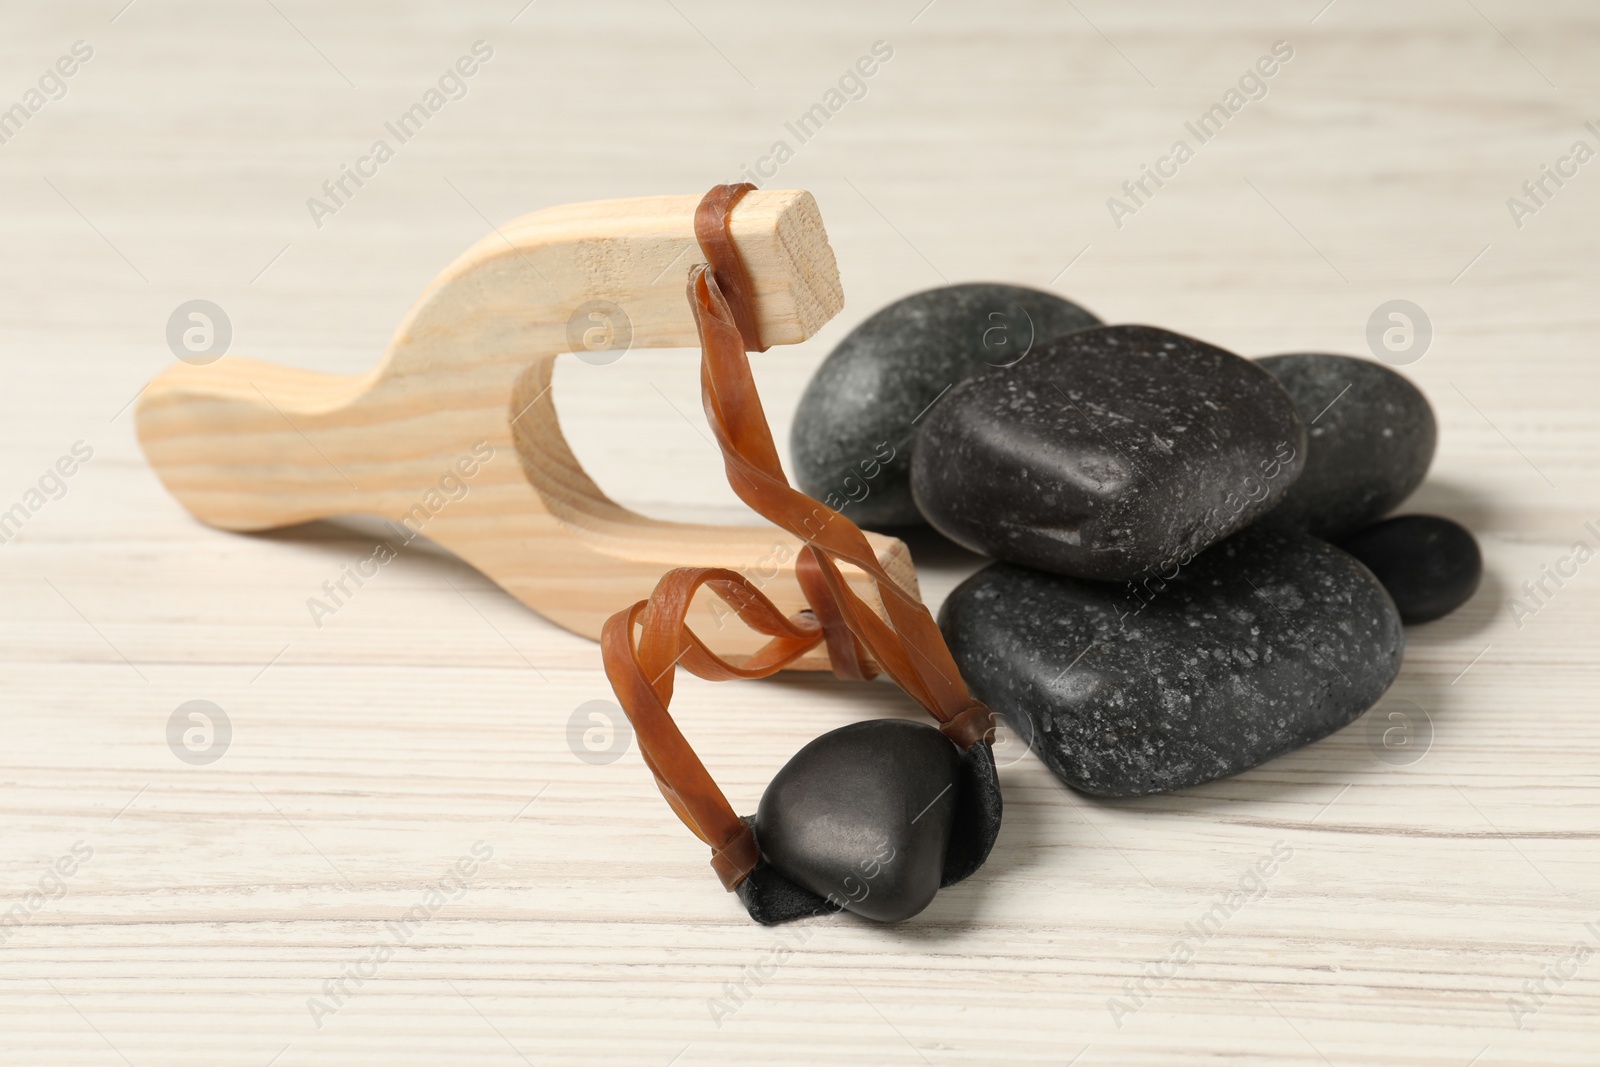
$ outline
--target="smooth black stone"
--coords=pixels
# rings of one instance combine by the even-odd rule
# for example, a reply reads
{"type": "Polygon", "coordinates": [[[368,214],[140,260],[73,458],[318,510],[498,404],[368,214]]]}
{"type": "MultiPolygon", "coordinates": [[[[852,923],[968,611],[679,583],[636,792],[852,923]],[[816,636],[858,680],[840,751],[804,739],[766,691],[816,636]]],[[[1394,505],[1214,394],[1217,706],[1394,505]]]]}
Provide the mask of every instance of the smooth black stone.
{"type": "Polygon", "coordinates": [[[1388,519],[1358,530],[1339,542],[1339,546],[1367,566],[1389,592],[1406,624],[1424,623],[1443,617],[1464,604],[1477,591],[1482,575],[1482,557],[1475,538],[1466,528],[1446,518],[1423,515],[1409,515],[1388,519]]]}
{"type": "Polygon", "coordinates": [[[962,772],[962,752],[934,727],[904,720],[888,719],[860,722],[828,732],[806,745],[779,771],[764,793],[753,824],[762,857],[790,881],[845,909],[878,921],[898,921],[916,915],[930,903],[942,883],[962,772]]]}
{"type": "Polygon", "coordinates": [[[1007,564],[993,564],[956,588],[940,611],[940,626],[973,693],[1011,720],[1044,762],[1070,786],[1088,793],[1116,797],[1162,793],[1229,776],[1326,736],[1360,716],[1380,698],[1399,672],[1405,634],[1392,600],[1368,570],[1338,548],[1298,532],[1253,527],[1208,550],[1166,581],[1154,580],[1139,588],[1061,577],[1007,564]]]}
{"type": "Polygon", "coordinates": [[[1305,471],[1283,501],[1265,520],[1332,540],[1387,513],[1408,497],[1421,483],[1431,463],[1437,443],[1436,419],[1426,398],[1408,379],[1381,363],[1347,356],[1311,353],[1270,356],[1256,361],[1281,381],[1309,428],[1305,471]]]}
{"type": "MultiPolygon", "coordinates": [[[[954,885],[977,871],[985,862],[997,838],[1002,818],[1003,804],[992,745],[984,742],[972,746],[964,753],[948,847],[939,887],[954,885]]],[[[736,890],[751,917],[762,924],[772,925],[838,911],[841,906],[789,880],[763,859],[736,890]]]]}
{"type": "Polygon", "coordinates": [[[926,420],[913,463],[913,492],[926,519],[945,536],[977,552],[1056,573],[1105,580],[1132,578],[1187,559],[1273,508],[1301,472],[1305,453],[1305,427],[1278,381],[1253,362],[1183,335],[1145,326],[1106,326],[1080,331],[1051,342],[1015,367],[989,370],[956,386],[926,420]]]}
{"type": "Polygon", "coordinates": [[[965,283],[915,293],[884,307],[852,330],[823,362],[804,392],[791,430],[791,447],[796,483],[805,493],[840,510],[863,527],[880,528],[923,524],[910,491],[910,464],[923,414],[951,386],[990,366],[1015,362],[1043,342],[1068,332],[1099,324],[1098,317],[1053,294],[1021,286],[987,283],[965,283]]]}

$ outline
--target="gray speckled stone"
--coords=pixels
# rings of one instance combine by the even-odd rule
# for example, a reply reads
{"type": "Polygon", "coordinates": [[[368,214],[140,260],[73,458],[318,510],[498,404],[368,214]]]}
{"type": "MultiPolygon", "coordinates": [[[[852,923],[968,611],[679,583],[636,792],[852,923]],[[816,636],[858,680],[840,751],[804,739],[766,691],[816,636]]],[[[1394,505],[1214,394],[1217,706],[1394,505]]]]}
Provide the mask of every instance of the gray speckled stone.
{"type": "Polygon", "coordinates": [[[1273,508],[1298,476],[1305,457],[1305,427],[1284,389],[1261,366],[1221,349],[1167,330],[1130,325],[1085,329],[1047,344],[1015,367],[989,370],[956,386],[926,420],[913,463],[913,491],[924,517],[944,535],[970,549],[1043,570],[1101,580],[1126,579],[1184,561],[1273,508]]]}
{"type": "Polygon", "coordinates": [[[1437,434],[1435,419],[1427,399],[1408,379],[1381,363],[1347,356],[1309,353],[1266,357],[1256,361],[1282,382],[1308,426],[1309,439],[1305,471],[1279,506],[1264,521],[1303,530],[1333,540],[1388,513],[1412,493],[1423,480],[1434,456],[1437,434]]]}
{"type": "Polygon", "coordinates": [[[1399,671],[1405,636],[1395,605],[1372,574],[1349,555],[1306,534],[1256,526],[1200,555],[1174,578],[1141,589],[1065,578],[1004,564],[992,565],[968,579],[944,602],[939,623],[974,694],[1013,722],[1045,763],[1071,787],[1104,797],[1163,793],[1232,775],[1328,735],[1363,714],[1387,689],[1399,671]]]}
{"type": "Polygon", "coordinates": [[[1021,286],[986,283],[965,283],[915,293],[882,308],[851,331],[826,359],[808,385],[795,416],[790,440],[797,485],[807,494],[841,510],[860,525],[876,528],[922,524],[910,492],[910,461],[923,413],[951,386],[988,367],[1013,362],[1044,341],[1100,322],[1093,314],[1053,294],[1021,286]]]}

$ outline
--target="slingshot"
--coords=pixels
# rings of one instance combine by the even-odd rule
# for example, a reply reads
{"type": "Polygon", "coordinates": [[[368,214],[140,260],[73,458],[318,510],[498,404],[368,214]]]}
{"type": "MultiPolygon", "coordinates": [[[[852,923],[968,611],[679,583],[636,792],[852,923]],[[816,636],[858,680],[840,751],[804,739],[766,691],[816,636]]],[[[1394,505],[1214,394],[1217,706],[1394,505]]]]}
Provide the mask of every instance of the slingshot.
{"type": "Polygon", "coordinates": [[[676,198],[584,205],[538,213],[472,248],[432,284],[399,329],[377,370],[346,379],[238,359],[209,368],[175,367],[157,379],[138,408],[139,439],[168,487],[201,519],[231,529],[256,529],[353,510],[402,519],[421,499],[426,530],[539,612],[580,633],[602,637],[606,673],[637,734],[642,755],[674,813],[712,850],[711,867],[758,922],[780,922],[841,907],[888,922],[921,912],[940,887],[966,878],[984,862],[999,830],[1001,801],[991,745],[993,713],[972,697],[916,587],[908,556],[899,541],[867,535],[843,515],[788,485],[751,374],[746,352],[809,336],[841,303],[835,268],[811,197],[720,185],[697,202],[676,198]],[[606,347],[700,344],[703,401],[734,492],[777,527],[728,530],[657,522],[632,514],[604,497],[567,448],[548,397],[555,354],[587,344],[592,329],[606,347]],[[901,720],[861,722],[818,738],[778,774],[753,819],[738,817],[667,711],[677,665],[713,681],[765,677],[789,666],[828,666],[847,680],[886,674],[939,723],[938,729],[901,720]],[[520,479],[501,468],[454,510],[428,503],[441,467],[448,475],[463,454],[482,458],[485,448],[516,451],[520,479]],[[704,586],[729,606],[743,626],[691,627],[697,591],[704,586]],[[771,582],[740,569],[777,547],[784,566],[771,582]]]}

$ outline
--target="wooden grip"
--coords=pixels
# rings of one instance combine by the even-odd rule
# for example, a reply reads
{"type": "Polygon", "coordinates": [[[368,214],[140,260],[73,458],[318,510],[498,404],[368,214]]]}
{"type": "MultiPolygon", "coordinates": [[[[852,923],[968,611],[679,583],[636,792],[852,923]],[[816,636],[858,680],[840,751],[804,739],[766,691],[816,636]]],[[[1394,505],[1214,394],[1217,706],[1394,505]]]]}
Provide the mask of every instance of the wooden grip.
{"type": "Polygon", "coordinates": [[[329,375],[239,358],[225,358],[210,366],[175,365],[153,381],[141,398],[136,416],[141,443],[167,486],[200,520],[226,529],[257,530],[346,513],[382,513],[375,476],[393,477],[392,462],[377,464],[361,457],[356,438],[367,436],[348,417],[368,385],[364,378],[329,375]],[[363,491],[357,476],[369,482],[363,491]]]}

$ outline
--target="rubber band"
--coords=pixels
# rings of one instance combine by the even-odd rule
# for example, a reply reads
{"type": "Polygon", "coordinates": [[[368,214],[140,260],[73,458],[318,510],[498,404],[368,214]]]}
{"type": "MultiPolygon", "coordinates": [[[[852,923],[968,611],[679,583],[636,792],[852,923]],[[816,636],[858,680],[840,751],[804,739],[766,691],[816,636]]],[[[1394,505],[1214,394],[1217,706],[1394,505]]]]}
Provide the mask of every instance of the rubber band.
{"type": "Polygon", "coordinates": [[[727,890],[736,889],[761,858],[752,829],[734,810],[669,714],[677,666],[714,681],[767,677],[823,645],[838,677],[863,680],[885,672],[940,723],[940,730],[963,750],[993,737],[993,713],[970,694],[928,608],[886,573],[859,527],[842,514],[794,489],[787,481],[752,377],[747,352],[762,351],[752,283],[729,229],[732,210],[753,184],[715,186],[697,206],[694,229],[706,262],[691,269],[687,290],[702,345],[701,383],[704,408],[724,459],[729,485],[753,510],[806,543],[796,560],[796,576],[809,608],[787,618],[748,578],[725,568],[679,568],[664,575],[649,598],[615,614],[604,625],[601,648],[607,675],[634,729],[642,755],[665,799],[691,831],[713,849],[712,865],[727,890]],[[771,639],[739,666],[714,654],[685,622],[694,596],[703,587],[723,600],[744,624],[771,639]],[[854,565],[873,582],[885,611],[882,617],[847,584],[839,564],[854,565]]]}

